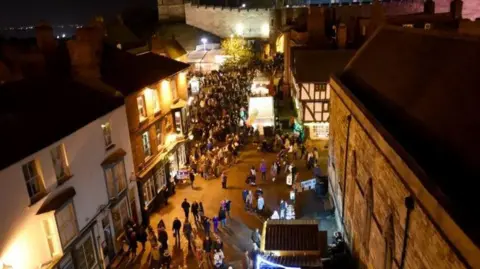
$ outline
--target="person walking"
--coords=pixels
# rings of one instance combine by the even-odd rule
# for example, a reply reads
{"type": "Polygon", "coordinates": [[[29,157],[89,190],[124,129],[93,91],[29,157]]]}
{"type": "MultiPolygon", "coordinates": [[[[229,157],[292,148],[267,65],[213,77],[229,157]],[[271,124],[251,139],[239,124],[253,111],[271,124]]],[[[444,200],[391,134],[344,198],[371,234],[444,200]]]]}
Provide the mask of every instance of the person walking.
{"type": "Polygon", "coordinates": [[[207,260],[209,264],[213,264],[212,261],[212,249],[213,243],[210,237],[208,236],[207,235],[203,242],[203,250],[204,250],[207,257],[207,260]]]}
{"type": "Polygon", "coordinates": [[[223,268],[224,264],[224,259],[225,257],[222,250],[214,250],[214,264],[215,268],[223,268]]]}
{"type": "Polygon", "coordinates": [[[220,238],[217,238],[217,240],[213,242],[213,249],[219,251],[217,250],[222,250],[223,252],[223,243],[220,238]]]}
{"type": "Polygon", "coordinates": [[[197,202],[198,201],[194,201],[191,206],[191,210],[192,214],[194,217],[194,221],[197,222],[199,221],[198,210],[199,212],[199,206],[197,202]]]}
{"type": "Polygon", "coordinates": [[[176,241],[175,242],[179,244],[180,242],[180,230],[182,225],[180,220],[179,220],[177,216],[173,222],[172,227],[173,227],[174,235],[176,241]]]}
{"type": "Polygon", "coordinates": [[[260,170],[262,176],[262,180],[265,181],[266,179],[267,166],[264,159],[263,158],[260,164],[259,170],[260,170]]]}
{"type": "Polygon", "coordinates": [[[168,249],[163,252],[162,260],[162,264],[163,268],[169,269],[170,267],[171,262],[172,260],[172,256],[171,258],[170,253],[168,249]]]}
{"type": "Polygon", "coordinates": [[[260,246],[261,236],[258,228],[256,228],[252,233],[251,238],[252,242],[258,247],[260,246]]]}
{"type": "Polygon", "coordinates": [[[160,244],[160,249],[163,253],[164,250],[168,249],[168,236],[167,232],[165,228],[160,228],[158,231],[158,239],[161,245],[160,244]]]}
{"type": "Polygon", "coordinates": [[[264,199],[262,195],[259,195],[259,196],[257,200],[257,209],[259,213],[262,213],[264,208],[264,199]]]}
{"type": "Polygon", "coordinates": [[[195,174],[194,173],[193,169],[191,169],[189,173],[190,180],[191,184],[191,188],[194,189],[195,174]]]}
{"type": "Polygon", "coordinates": [[[231,201],[229,200],[225,200],[225,207],[226,215],[229,217],[227,218],[231,218],[230,212],[231,208],[231,201]]]}
{"type": "Polygon", "coordinates": [[[202,220],[204,216],[204,210],[203,203],[201,202],[199,202],[199,205],[198,212],[200,220],[202,220]]]}
{"type": "Polygon", "coordinates": [[[186,238],[187,239],[189,248],[191,247],[192,232],[193,230],[191,225],[189,221],[187,220],[186,220],[183,226],[183,231],[184,235],[186,238]]]}
{"type": "Polygon", "coordinates": [[[248,194],[246,198],[246,206],[247,210],[248,210],[252,209],[253,199],[253,195],[251,189],[248,193],[248,194]]]}
{"type": "Polygon", "coordinates": [[[295,142],[293,145],[293,149],[292,147],[293,153],[293,159],[296,160],[297,160],[298,148],[298,144],[295,142]]]}
{"type": "Polygon", "coordinates": [[[219,212],[218,217],[220,221],[222,228],[225,228],[226,226],[226,213],[224,208],[222,207],[221,206],[219,212]]]}
{"type": "Polygon", "coordinates": [[[282,200],[281,199],[280,206],[280,219],[285,219],[286,211],[286,203],[282,200]]]}
{"type": "Polygon", "coordinates": [[[250,179],[251,177],[250,184],[252,185],[256,185],[256,170],[254,166],[252,166],[250,170],[250,179]]]}
{"type": "Polygon", "coordinates": [[[271,171],[270,171],[272,179],[272,182],[275,182],[275,178],[277,174],[277,168],[278,170],[277,164],[278,163],[274,162],[271,167],[271,171]]]}
{"type": "Polygon", "coordinates": [[[137,241],[141,243],[142,247],[142,251],[145,251],[145,247],[147,239],[147,234],[144,226],[142,225],[140,226],[138,226],[138,230],[136,234],[137,238],[137,241]]]}
{"type": "Polygon", "coordinates": [[[204,231],[206,236],[210,236],[210,226],[211,228],[210,220],[207,218],[206,217],[203,221],[203,225],[204,231]]]}
{"type": "Polygon", "coordinates": [[[246,211],[247,207],[247,203],[248,191],[249,190],[245,189],[242,191],[242,196],[245,207],[244,207],[246,211]]]}
{"type": "Polygon", "coordinates": [[[222,172],[221,177],[222,188],[225,189],[227,188],[227,177],[225,173],[226,172],[222,172]]]}
{"type": "Polygon", "coordinates": [[[190,204],[188,202],[186,198],[185,198],[181,205],[182,209],[183,208],[185,214],[185,218],[187,222],[188,221],[190,208],[190,204]]]}
{"type": "Polygon", "coordinates": [[[213,221],[214,231],[216,233],[218,233],[219,219],[217,216],[214,216],[212,220],[213,221]]]}

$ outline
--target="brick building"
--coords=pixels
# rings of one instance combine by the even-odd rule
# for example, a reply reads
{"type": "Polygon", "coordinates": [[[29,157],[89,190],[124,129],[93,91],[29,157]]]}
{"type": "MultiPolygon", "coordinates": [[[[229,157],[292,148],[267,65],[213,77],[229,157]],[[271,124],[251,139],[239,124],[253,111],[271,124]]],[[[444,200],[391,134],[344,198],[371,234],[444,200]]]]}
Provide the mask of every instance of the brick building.
{"type": "Polygon", "coordinates": [[[480,58],[480,40],[421,30],[389,27],[381,27],[351,61],[343,72],[331,78],[329,166],[329,190],[335,203],[337,222],[342,229],[353,253],[361,264],[369,268],[480,268],[480,238],[475,183],[480,165],[478,137],[480,133],[480,122],[477,116],[480,78],[475,72],[480,58]]]}

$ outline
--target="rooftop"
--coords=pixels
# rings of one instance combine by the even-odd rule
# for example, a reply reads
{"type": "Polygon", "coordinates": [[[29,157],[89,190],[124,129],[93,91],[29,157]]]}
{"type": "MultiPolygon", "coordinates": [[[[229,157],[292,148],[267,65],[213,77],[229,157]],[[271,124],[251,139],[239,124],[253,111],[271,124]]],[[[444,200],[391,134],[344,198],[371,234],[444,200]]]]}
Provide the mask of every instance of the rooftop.
{"type": "Polygon", "coordinates": [[[305,221],[301,220],[287,221],[268,220],[266,224],[266,231],[264,237],[264,251],[320,251],[322,246],[318,228],[318,222],[314,221],[305,221]]]}
{"type": "Polygon", "coordinates": [[[329,49],[321,50],[313,48],[297,47],[292,49],[292,60],[291,64],[294,75],[297,82],[327,82],[329,79],[331,74],[343,70],[349,61],[355,53],[355,50],[339,50],[329,49]]]}
{"type": "Polygon", "coordinates": [[[184,23],[176,23],[172,24],[162,24],[157,30],[157,35],[162,38],[167,40],[173,38],[187,51],[191,51],[195,50],[197,45],[201,45],[201,39],[205,37],[208,41],[208,43],[220,43],[220,38],[210,33],[184,23]]]}
{"type": "Polygon", "coordinates": [[[380,130],[385,128],[388,135],[384,135],[388,142],[414,171],[427,189],[439,202],[463,230],[479,246],[480,240],[479,219],[467,209],[476,204],[476,179],[480,178],[478,170],[480,166],[480,144],[477,140],[480,136],[480,120],[478,110],[480,77],[478,71],[480,60],[480,40],[431,31],[391,27],[382,27],[362,48],[339,76],[340,80],[372,116],[372,123],[381,125],[380,130]]]}
{"type": "Polygon", "coordinates": [[[44,148],[67,136],[91,122],[124,104],[123,98],[104,93],[68,78],[56,78],[48,77],[44,78],[27,79],[16,82],[7,83],[0,86],[0,125],[3,129],[0,133],[0,147],[5,154],[0,154],[0,169],[3,169],[44,148]]]}

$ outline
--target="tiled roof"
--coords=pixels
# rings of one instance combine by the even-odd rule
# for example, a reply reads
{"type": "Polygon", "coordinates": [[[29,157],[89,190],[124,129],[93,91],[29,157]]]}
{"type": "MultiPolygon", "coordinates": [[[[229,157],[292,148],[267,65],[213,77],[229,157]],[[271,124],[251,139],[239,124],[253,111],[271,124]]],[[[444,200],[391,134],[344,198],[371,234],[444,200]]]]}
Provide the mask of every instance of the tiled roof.
{"type": "Polygon", "coordinates": [[[264,256],[263,258],[268,261],[275,264],[286,266],[295,267],[318,268],[322,268],[322,260],[320,256],[316,255],[308,255],[286,256],[275,256],[271,255],[273,256],[264,256]]]}
{"type": "Polygon", "coordinates": [[[102,81],[112,86],[121,92],[126,96],[143,88],[149,86],[173,75],[189,67],[189,65],[169,58],[150,53],[135,56],[112,47],[105,47],[103,54],[102,67],[102,81]]]}
{"type": "Polygon", "coordinates": [[[294,75],[297,82],[328,82],[330,75],[334,73],[342,71],[354,54],[355,50],[335,50],[331,49],[323,50],[308,48],[297,47],[292,49],[292,59],[291,64],[294,75]]]}
{"type": "Polygon", "coordinates": [[[427,189],[456,221],[459,226],[478,244],[480,243],[480,219],[466,209],[477,203],[476,179],[480,178],[479,170],[480,164],[480,144],[477,140],[480,136],[480,118],[478,112],[480,76],[478,72],[480,60],[480,40],[442,33],[397,27],[384,27],[377,31],[375,35],[369,40],[348,65],[343,73],[339,75],[339,79],[374,118],[373,123],[381,125],[380,130],[386,130],[390,135],[383,135],[414,171],[427,189]]]}
{"type": "Polygon", "coordinates": [[[318,223],[307,223],[295,222],[289,223],[289,221],[273,221],[269,220],[266,225],[266,231],[264,237],[265,246],[264,251],[320,251],[321,246],[318,227],[318,223]]]}

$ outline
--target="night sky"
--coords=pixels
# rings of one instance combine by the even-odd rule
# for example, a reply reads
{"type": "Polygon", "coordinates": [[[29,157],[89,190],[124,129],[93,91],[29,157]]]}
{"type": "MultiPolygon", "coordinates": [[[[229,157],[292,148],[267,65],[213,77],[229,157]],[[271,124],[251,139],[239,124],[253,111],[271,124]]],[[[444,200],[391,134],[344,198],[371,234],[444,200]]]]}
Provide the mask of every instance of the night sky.
{"type": "Polygon", "coordinates": [[[147,0],[0,0],[0,26],[12,26],[35,25],[41,20],[45,20],[53,24],[64,24],[85,23],[95,15],[98,14],[106,15],[108,17],[113,17],[130,4],[134,3],[138,3],[143,5],[150,4],[151,7],[155,8],[155,0],[151,1],[147,0]]]}

